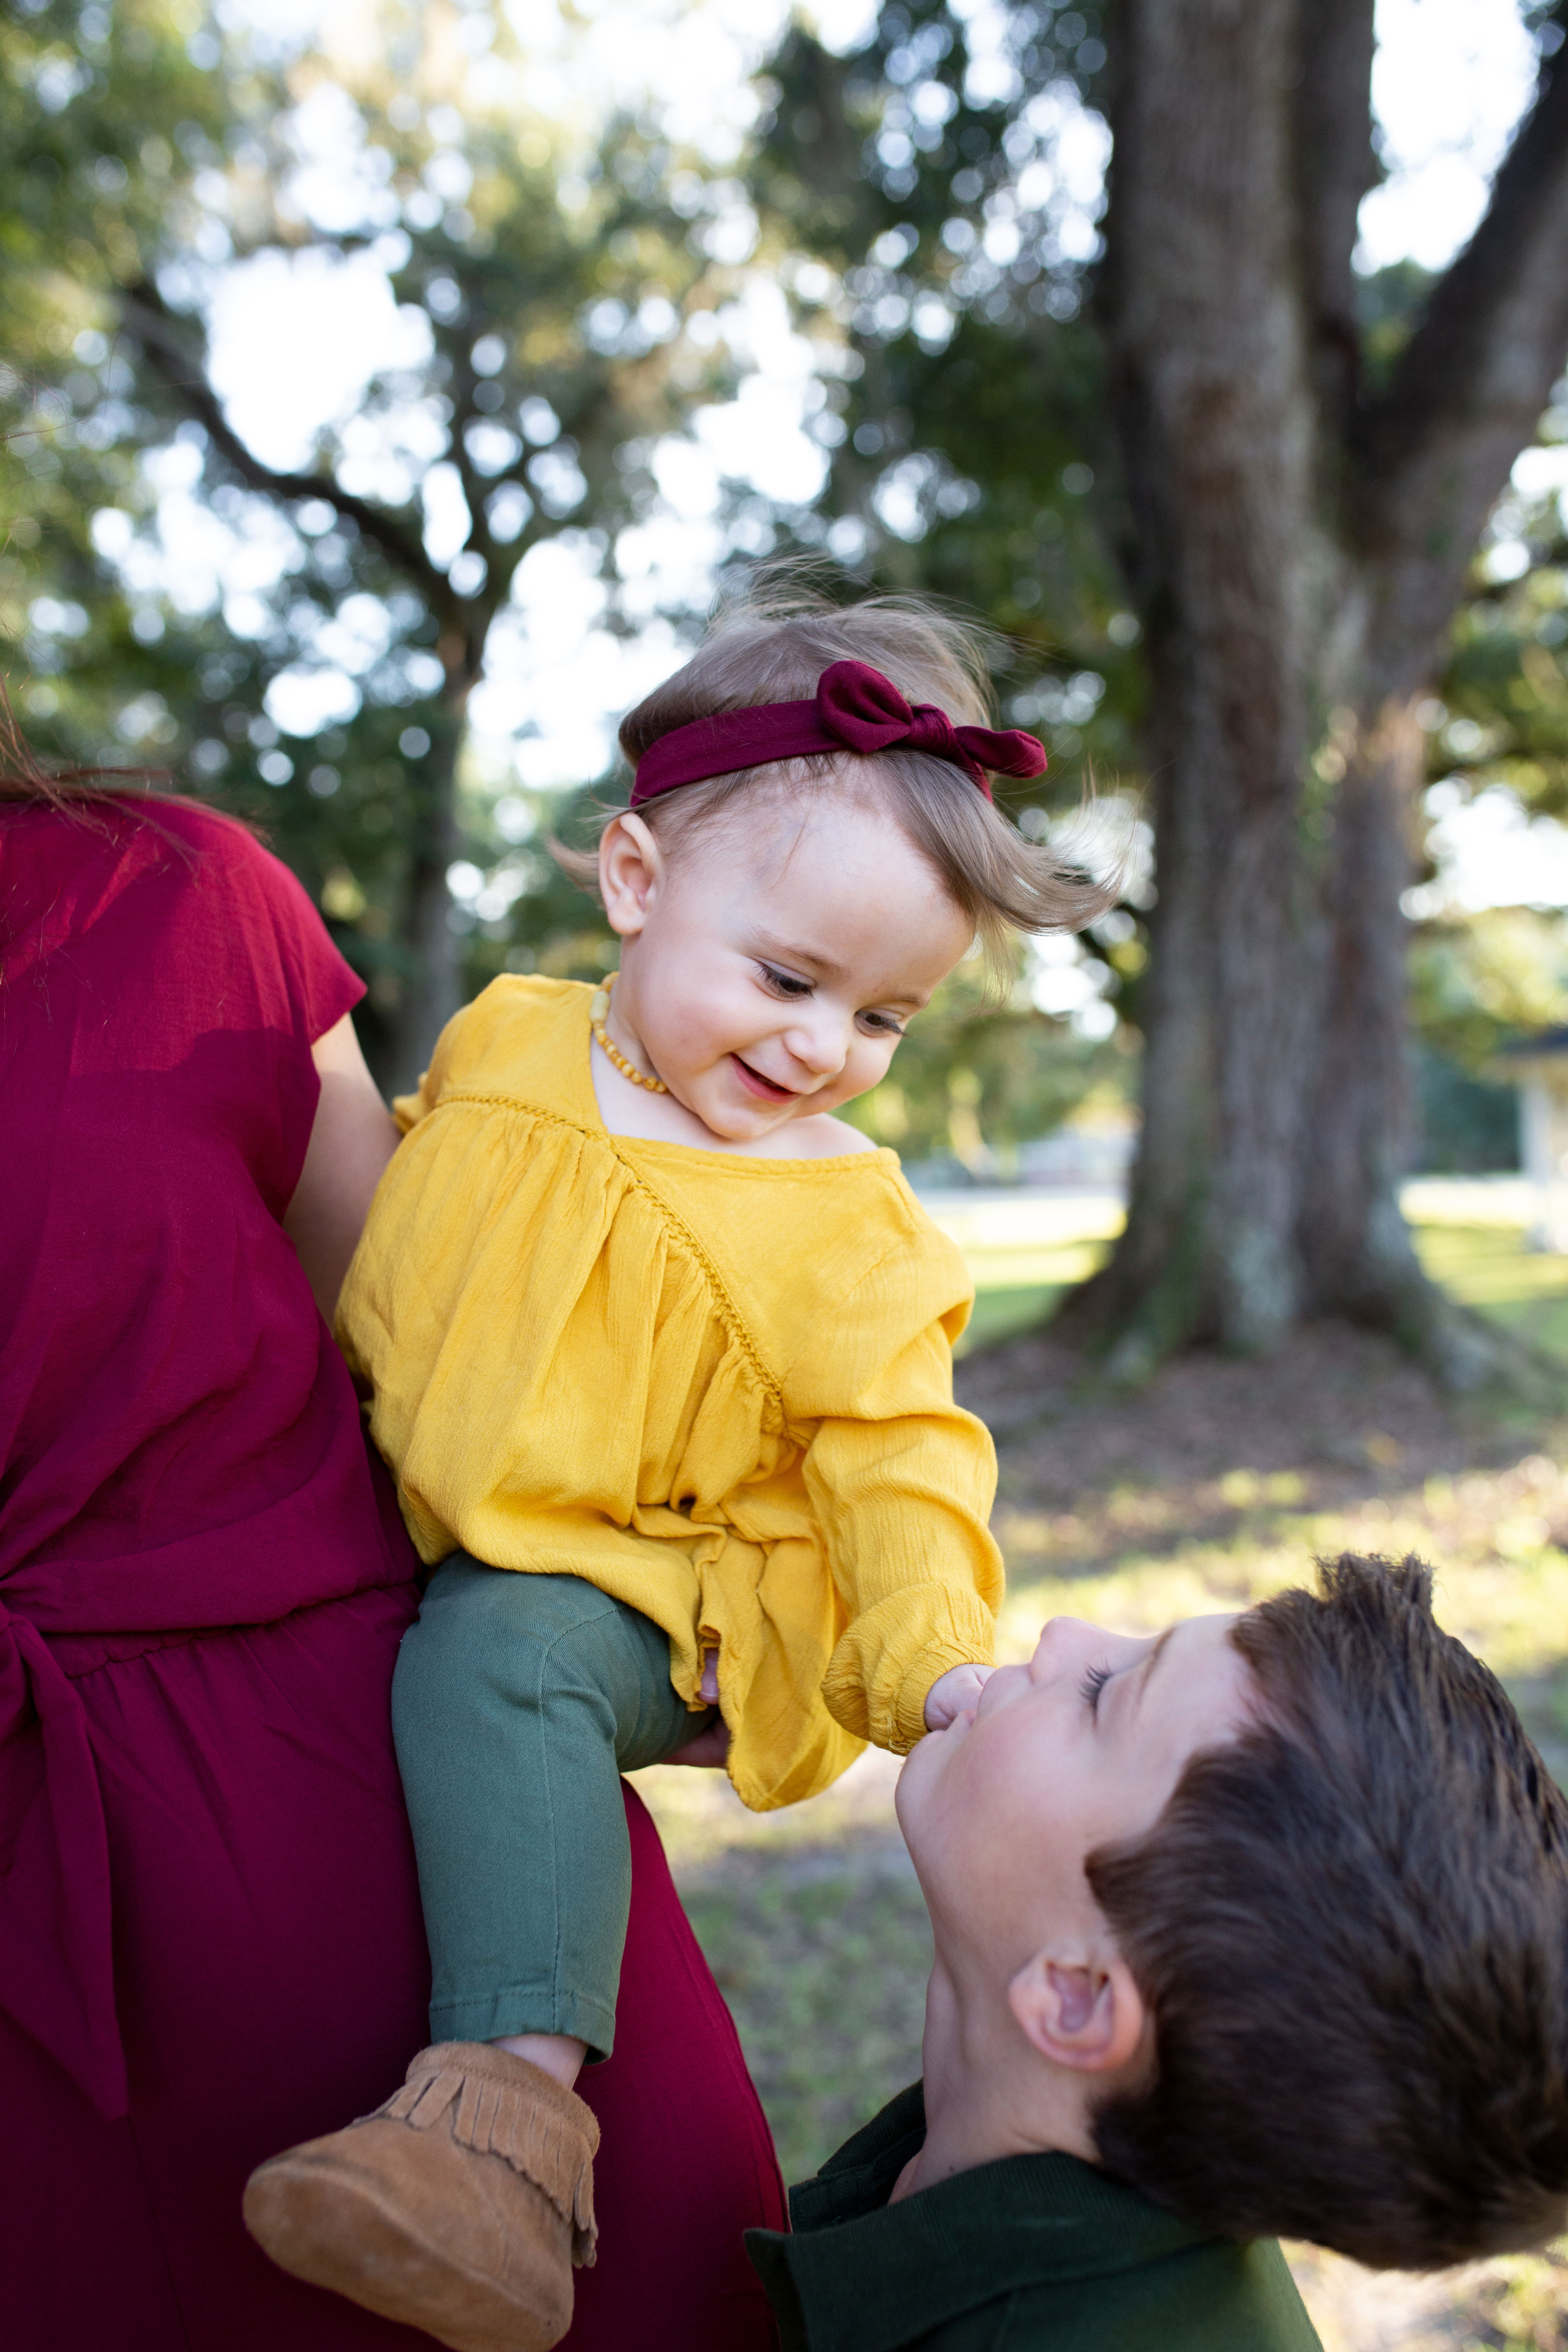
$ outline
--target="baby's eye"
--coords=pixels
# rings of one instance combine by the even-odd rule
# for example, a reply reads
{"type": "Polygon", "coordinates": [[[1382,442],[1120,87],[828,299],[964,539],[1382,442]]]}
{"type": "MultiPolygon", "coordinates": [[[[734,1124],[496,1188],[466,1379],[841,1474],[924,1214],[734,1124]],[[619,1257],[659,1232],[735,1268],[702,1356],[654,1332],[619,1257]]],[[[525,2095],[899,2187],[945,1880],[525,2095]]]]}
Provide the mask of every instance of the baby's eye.
{"type": "Polygon", "coordinates": [[[773,993],[790,1000],[796,1000],[811,994],[813,984],[810,981],[780,970],[764,962],[760,962],[757,967],[764,984],[773,993]]]}
{"type": "Polygon", "coordinates": [[[880,1036],[902,1037],[905,1034],[904,1024],[893,1014],[879,1012],[864,1012],[859,1017],[864,1027],[871,1034],[880,1036]]]}

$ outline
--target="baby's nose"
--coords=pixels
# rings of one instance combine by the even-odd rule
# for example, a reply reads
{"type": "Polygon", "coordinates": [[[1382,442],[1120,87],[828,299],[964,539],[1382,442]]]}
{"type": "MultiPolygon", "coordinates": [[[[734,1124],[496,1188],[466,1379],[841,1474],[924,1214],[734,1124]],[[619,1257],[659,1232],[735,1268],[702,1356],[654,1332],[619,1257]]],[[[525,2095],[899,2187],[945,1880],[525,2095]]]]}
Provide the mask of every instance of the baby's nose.
{"type": "Polygon", "coordinates": [[[814,1074],[826,1077],[835,1075],[843,1067],[847,1053],[847,1041],[844,1024],[826,1019],[818,1022],[796,1024],[787,1034],[785,1043],[795,1058],[814,1074]]]}

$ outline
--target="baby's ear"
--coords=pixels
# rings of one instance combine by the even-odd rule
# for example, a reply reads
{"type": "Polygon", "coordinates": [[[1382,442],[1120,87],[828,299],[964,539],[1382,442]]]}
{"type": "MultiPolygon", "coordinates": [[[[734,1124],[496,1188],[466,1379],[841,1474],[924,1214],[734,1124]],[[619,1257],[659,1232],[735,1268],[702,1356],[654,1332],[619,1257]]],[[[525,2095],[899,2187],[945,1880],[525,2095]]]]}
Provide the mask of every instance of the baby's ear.
{"type": "Polygon", "coordinates": [[[629,811],[617,815],[602,835],[599,854],[600,893],[612,928],[623,936],[635,936],[646,923],[650,895],[663,876],[664,863],[657,840],[644,820],[629,811]]]}
{"type": "Polygon", "coordinates": [[[1068,1958],[1043,1951],[1018,1970],[1008,1986],[1008,2002],[1017,2024],[1035,2049],[1057,2065],[1089,2073],[1115,2073],[1131,2062],[1142,2047],[1149,2021],[1148,2011],[1131,1971],[1120,1956],[1068,1958]]]}

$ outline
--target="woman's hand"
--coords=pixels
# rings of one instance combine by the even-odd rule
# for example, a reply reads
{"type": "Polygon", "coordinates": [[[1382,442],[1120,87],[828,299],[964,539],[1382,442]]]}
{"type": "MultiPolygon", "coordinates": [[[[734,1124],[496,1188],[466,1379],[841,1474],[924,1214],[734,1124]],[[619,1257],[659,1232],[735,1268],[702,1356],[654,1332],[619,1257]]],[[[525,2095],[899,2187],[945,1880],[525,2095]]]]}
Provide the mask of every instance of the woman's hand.
{"type": "Polygon", "coordinates": [[[350,1015],[345,1014],[311,1049],[321,1081],[321,1094],[301,1174],[283,1222],[299,1255],[324,1319],[331,1328],[341,1287],[377,1184],[400,1139],[396,1127],[367,1068],[350,1015]]]}

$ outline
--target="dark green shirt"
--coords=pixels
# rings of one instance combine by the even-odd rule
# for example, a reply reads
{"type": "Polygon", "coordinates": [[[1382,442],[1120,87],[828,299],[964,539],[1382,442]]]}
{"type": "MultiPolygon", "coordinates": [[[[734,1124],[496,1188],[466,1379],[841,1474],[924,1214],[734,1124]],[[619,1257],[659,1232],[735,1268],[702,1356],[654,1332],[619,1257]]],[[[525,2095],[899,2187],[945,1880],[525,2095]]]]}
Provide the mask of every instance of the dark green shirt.
{"type": "Polygon", "coordinates": [[[964,2172],[889,2206],[892,2185],[926,2137],[922,2086],[918,2083],[900,2095],[789,2198],[794,2234],[752,2230],[745,2242],[779,2318],[784,2352],[1322,2352],[1277,2242],[1239,2243],[1205,2236],[1077,2158],[1057,2152],[1010,2158],[964,2172]]]}

